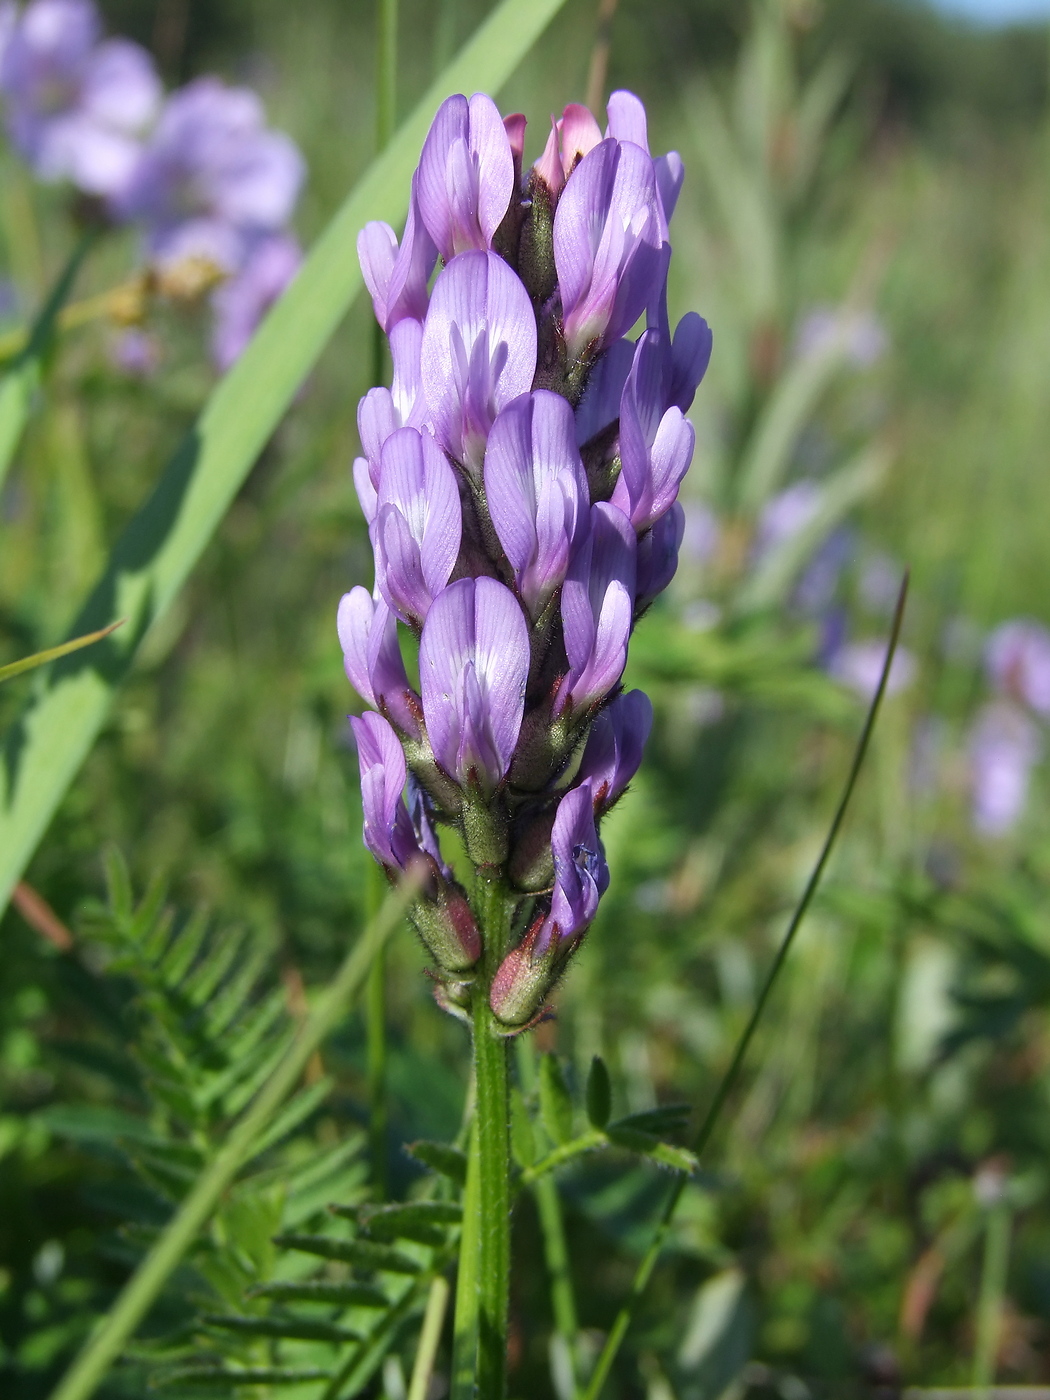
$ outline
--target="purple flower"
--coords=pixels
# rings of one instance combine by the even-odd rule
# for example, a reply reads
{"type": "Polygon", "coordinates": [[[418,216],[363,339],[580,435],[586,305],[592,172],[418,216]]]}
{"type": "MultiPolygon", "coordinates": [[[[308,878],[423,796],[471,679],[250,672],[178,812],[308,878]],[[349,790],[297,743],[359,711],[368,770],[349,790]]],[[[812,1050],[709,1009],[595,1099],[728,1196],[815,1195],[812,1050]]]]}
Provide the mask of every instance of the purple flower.
{"type": "Polygon", "coordinates": [[[1004,836],[1019,822],[1026,806],[1031,770],[1041,757],[1043,742],[1037,726],[1021,708],[1007,701],[996,701],[981,708],[971,733],[968,745],[973,824],[978,833],[987,836],[1004,836]]]}
{"type": "Polygon", "coordinates": [[[575,440],[575,427],[571,405],[562,397],[540,389],[514,400],[502,410],[493,424],[484,460],[484,485],[492,523],[514,573],[514,579],[531,617],[537,619],[566,574],[573,545],[586,523],[589,507],[587,482],[575,440]]]}
{"type": "Polygon", "coordinates": [[[380,221],[369,222],[358,236],[357,247],[363,276],[372,298],[376,319],[388,335],[397,323],[407,317],[421,322],[425,317],[429,301],[427,285],[437,259],[437,250],[420,217],[417,198],[418,175],[413,178],[409,211],[401,245],[390,225],[380,221]]]}
{"type": "Polygon", "coordinates": [[[576,412],[577,443],[582,447],[618,421],[624,387],[634,362],[635,346],[633,342],[622,338],[610,345],[601,356],[591,370],[583,396],[576,412]]]}
{"type": "Polygon", "coordinates": [[[611,500],[626,514],[639,533],[646,530],[668,510],[677,497],[679,486],[691,462],[695,438],[694,428],[676,405],[667,407],[669,350],[659,331],[648,330],[641,337],[621,396],[619,437],[621,469],[611,500]]]}
{"type": "Polygon", "coordinates": [[[453,469],[430,435],[410,427],[397,430],[383,444],[374,537],[378,588],[394,612],[413,627],[421,627],[435,598],[447,585],[458,556],[462,530],[462,516],[458,489],[453,469]]]}
{"type": "Polygon", "coordinates": [[[129,183],[116,205],[122,216],[146,225],[148,252],[164,266],[191,256],[206,258],[224,271],[236,271],[259,235],[279,231],[291,217],[305,171],[301,155],[287,135],[266,129],[264,112],[258,97],[248,89],[227,87],[215,78],[200,78],[170,96],[129,183]]]}
{"type": "Polygon", "coordinates": [[[639,617],[671,581],[677,569],[679,553],[685,533],[686,525],[685,511],[678,501],[661,516],[647,533],[639,538],[637,546],[635,614],[639,617]]]}
{"type": "Polygon", "coordinates": [[[360,767],[365,844],[383,867],[407,870],[413,858],[420,854],[420,847],[402,794],[406,784],[407,768],[402,747],[391,725],[377,713],[367,713],[360,717],[351,717],[350,722],[356,740],[360,767]]]}
{"type": "Polygon", "coordinates": [[[14,146],[39,178],[49,181],[66,179],[90,195],[113,198],[124,190],[138,156],[140,135],[154,116],[162,90],[147,51],[124,39],[101,41],[100,21],[91,0],[34,0],[19,14],[7,7],[2,27],[7,31],[0,53],[0,92],[5,102],[7,127],[14,146]]]}
{"type": "Polygon", "coordinates": [[[468,100],[462,95],[451,96],[439,107],[421,152],[416,191],[421,219],[442,258],[449,263],[456,254],[469,250],[488,250],[509,206],[514,186],[514,159],[508,133],[491,97],[476,93],[468,100]]]}
{"type": "Polygon", "coordinates": [[[446,588],[432,604],[422,631],[419,658],[423,711],[434,756],[447,774],[462,785],[473,784],[489,795],[507,773],[520,730],[530,655],[527,623],[515,598],[502,584],[485,577],[462,579],[446,588]]]}
{"type": "Polygon", "coordinates": [[[595,819],[601,817],[614,805],[638,770],[653,722],[652,704],[645,692],[634,690],[622,694],[601,710],[593,723],[581,761],[576,781],[590,786],[595,819]]]}
{"type": "Polygon", "coordinates": [[[1022,702],[1041,716],[1050,716],[1050,632],[1040,624],[1031,619],[1015,619],[1002,624],[993,631],[988,640],[985,652],[985,665],[989,681],[999,693],[1022,702]]]}
{"type": "Polygon", "coordinates": [[[497,1018],[510,1027],[520,1027],[531,1020],[564,962],[579,943],[595,915],[600,898],[609,884],[608,868],[595,826],[592,790],[586,782],[565,794],[558,807],[551,838],[555,878],[549,914],[536,920],[521,944],[507,955],[494,977],[489,1001],[497,1018]]]}
{"type": "Polygon", "coordinates": [[[389,336],[393,365],[392,387],[379,386],[369,390],[359,403],[357,415],[358,429],[365,457],[356,459],[354,465],[354,481],[366,521],[371,525],[377,510],[382,447],[386,440],[402,426],[421,427],[427,413],[420,380],[421,324],[413,319],[405,318],[392,327],[389,336]]]}
{"type": "Polygon", "coordinates": [[[219,370],[227,370],[242,354],[263,317],[293,279],[302,261],[301,251],[295,238],[286,234],[274,234],[260,238],[250,249],[240,270],[217,287],[211,298],[216,318],[212,338],[212,353],[219,370]]]}
{"type": "Polygon", "coordinates": [[[398,642],[395,617],[384,600],[374,600],[365,587],[357,586],[341,598],[337,616],[337,630],[344,657],[344,666],[348,679],[362,697],[385,715],[404,733],[415,739],[420,735],[419,721],[420,704],[409,684],[398,642]]]}
{"type": "Polygon", "coordinates": [[[631,628],[635,593],[636,549],[634,531],[624,514],[612,504],[600,503],[591,507],[589,532],[575,554],[562,590],[561,607],[566,652],[570,669],[561,684],[555,706],[555,713],[582,713],[608,693],[618,681],[626,663],[627,643],[631,628]]]}
{"type": "Polygon", "coordinates": [[[564,337],[570,357],[576,359],[586,351],[593,353],[626,333],[661,286],[666,266],[665,243],[662,232],[663,216],[659,201],[653,162],[646,152],[632,143],[607,139],[587,154],[568,179],[557,206],[553,228],[554,252],[562,304],[564,337]]]}
{"type": "Polygon", "coordinates": [[[133,326],[125,329],[114,339],[110,348],[110,361],[123,373],[134,379],[148,379],[157,372],[163,357],[161,345],[155,336],[142,328],[133,326]]]}
{"type": "Polygon", "coordinates": [[[421,353],[421,377],[425,396],[437,441],[475,477],[480,475],[487,436],[499,409],[531,388],[536,367],[537,327],[527,291],[502,258],[491,252],[468,252],[454,259],[438,277],[424,326],[421,353]]]}
{"type": "Polygon", "coordinates": [[[542,156],[535,164],[536,172],[554,195],[559,193],[578,162],[602,141],[602,136],[598,123],[588,108],[579,104],[568,104],[561,118],[552,118],[552,129],[542,156]]]}

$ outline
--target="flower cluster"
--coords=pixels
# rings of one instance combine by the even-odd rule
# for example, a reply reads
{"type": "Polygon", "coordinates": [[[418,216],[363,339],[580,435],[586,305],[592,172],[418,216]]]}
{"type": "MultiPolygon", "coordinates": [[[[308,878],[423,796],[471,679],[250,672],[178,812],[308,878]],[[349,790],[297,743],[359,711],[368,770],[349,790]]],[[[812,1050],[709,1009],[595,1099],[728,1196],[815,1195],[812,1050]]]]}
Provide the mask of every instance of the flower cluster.
{"type": "Polygon", "coordinates": [[[357,410],[362,449],[353,474],[375,553],[375,588],[355,587],[340,603],[338,626],[348,678],[376,712],[353,720],[361,767],[366,844],[391,877],[422,861],[427,883],[414,922],[445,977],[440,998],[454,1008],[484,948],[468,897],[441,856],[435,830],[454,825],[481,880],[497,880],[516,900],[518,942],[491,977],[491,1009],[509,1031],[529,1024],[590,924],[609,878],[597,826],[637,770],[653,716],[647,696],[620,689],[632,627],[675,572],[685,519],[676,495],[693,453],[694,430],[685,416],[711,354],[709,327],[693,312],[671,334],[666,303],[670,221],[684,173],[678,155],[650,156],[643,104],[627,92],[610,97],[605,135],[588,109],[572,104],[554,123],[542,157],[523,175],[524,117],[501,117],[488,96],[452,96],[440,107],[422,149],[403,237],[378,222],[361,231],[359,253],[376,314],[391,343],[393,383],[369,391],[357,410]],[[418,637],[419,689],[408,681],[397,624],[418,637]]]}
{"type": "Polygon", "coordinates": [[[65,181],[101,203],[110,219],[141,228],[147,259],[164,275],[194,263],[221,279],[212,297],[216,318],[212,348],[219,368],[226,368],[241,353],[262,314],[294,275],[300,260],[299,247],[287,228],[305,172],[302,158],[289,137],[268,129],[261,103],[251,90],[227,87],[215,78],[197,79],[166,97],[147,51],[126,39],[104,39],[93,0],[33,0],[22,9],[0,3],[0,89],[10,141],[40,180],[65,181]]]}

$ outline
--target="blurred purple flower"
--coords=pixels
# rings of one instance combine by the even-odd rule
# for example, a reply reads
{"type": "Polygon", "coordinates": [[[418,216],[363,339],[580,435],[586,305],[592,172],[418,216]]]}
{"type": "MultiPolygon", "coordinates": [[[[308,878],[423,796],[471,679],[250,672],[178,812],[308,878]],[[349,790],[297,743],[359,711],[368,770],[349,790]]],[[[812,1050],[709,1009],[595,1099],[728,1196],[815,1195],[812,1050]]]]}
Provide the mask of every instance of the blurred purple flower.
{"type": "Polygon", "coordinates": [[[85,193],[109,199],[118,198],[126,188],[140,151],[139,139],[156,113],[162,90],[148,53],[125,39],[103,40],[100,20],[92,0],[34,0],[19,12],[7,5],[0,12],[0,94],[4,100],[6,125],[14,147],[38,177],[46,181],[68,180],[85,193]]]}
{"type": "Polygon", "coordinates": [[[246,347],[263,317],[294,277],[302,261],[302,255],[297,241],[289,234],[273,234],[259,239],[250,249],[240,270],[220,284],[211,296],[216,318],[212,336],[212,354],[218,369],[225,371],[237,360],[246,347]]]}
{"type": "Polygon", "coordinates": [[[754,548],[755,558],[762,558],[809,526],[819,511],[823,494],[819,482],[806,478],[790,485],[772,497],[764,504],[758,520],[754,548]]]}
{"type": "MultiPolygon", "coordinates": [[[[887,642],[879,638],[844,644],[831,658],[828,664],[829,673],[865,701],[873,700],[885,661],[887,642]]],[[[916,658],[906,649],[899,645],[894,655],[887,682],[886,695],[899,694],[912,683],[917,671],[916,658]]]]}
{"type": "Polygon", "coordinates": [[[684,528],[681,547],[686,558],[695,564],[704,565],[712,559],[717,551],[721,537],[721,525],[714,511],[701,502],[691,501],[684,504],[684,528]]]}
{"type": "Polygon", "coordinates": [[[973,825],[984,836],[1006,835],[1022,817],[1026,805],[1031,771],[1041,756],[1043,745],[1042,738],[1034,721],[1019,707],[1007,701],[996,701],[984,706],[979,713],[970,734],[968,746],[973,825]]]}
{"type": "Polygon", "coordinates": [[[883,323],[870,311],[859,312],[829,307],[817,307],[808,314],[799,327],[795,342],[795,354],[801,357],[823,354],[830,351],[836,343],[840,344],[848,360],[858,368],[870,368],[888,351],[889,338],[883,323]]]}
{"type": "Polygon", "coordinates": [[[130,327],[121,331],[114,339],[110,347],[110,358],[115,367],[131,378],[144,379],[150,378],[158,369],[162,359],[162,349],[157,337],[141,327],[130,327]]]}
{"type": "Polygon", "coordinates": [[[1003,623],[992,632],[985,647],[985,666],[990,683],[1002,695],[1024,703],[1041,716],[1050,716],[1050,631],[1032,619],[1015,619],[1003,623]]]}
{"type": "Polygon", "coordinates": [[[206,259],[225,272],[237,272],[261,235],[276,233],[289,221],[304,175],[303,159],[290,137],[266,127],[264,110],[258,96],[248,89],[227,87],[217,79],[205,76],[170,95],[128,185],[115,204],[122,217],[145,225],[149,255],[164,266],[192,256],[206,259]]]}

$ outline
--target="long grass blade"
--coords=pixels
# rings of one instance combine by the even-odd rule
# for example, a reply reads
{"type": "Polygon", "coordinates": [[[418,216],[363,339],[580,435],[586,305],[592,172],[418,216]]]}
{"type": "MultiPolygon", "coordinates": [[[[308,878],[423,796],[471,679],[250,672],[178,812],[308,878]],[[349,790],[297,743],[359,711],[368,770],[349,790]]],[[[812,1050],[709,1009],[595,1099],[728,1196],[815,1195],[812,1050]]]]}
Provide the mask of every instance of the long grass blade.
{"type": "Polygon", "coordinates": [[[52,648],[36,653],[0,667],[0,683],[4,682],[90,645],[109,635],[124,623],[127,619],[119,619],[110,625],[52,648]]]}
{"type": "Polygon", "coordinates": [[[339,210],[284,296],[275,304],[241,359],[217,386],[197,423],[170,460],[155,489],[117,542],[104,574],[77,619],[76,634],[98,629],[118,613],[131,619],[125,632],[85,658],[68,658],[56,667],[47,689],[32,702],[6,738],[0,781],[0,912],[96,738],[116,690],[128,672],[144,636],[169,607],[210,540],[255,461],[362,285],[355,249],[357,232],[370,218],[398,222],[406,212],[410,177],[435,108],[450,91],[498,90],[565,0],[503,0],[432,86],[339,210]]]}
{"type": "MultiPolygon", "coordinates": [[[[846,782],[817,860],[779,946],[747,1024],[737,1044],[730,1064],[694,1139],[693,1149],[698,1159],[707,1148],[727,1102],[735,1086],[753,1038],[797,934],[812,903],[845,818],[870,742],[885,692],[900,635],[910,578],[906,571],[899,593],[888,647],[877,687],[857,744],[846,782]]],[[[669,1192],[653,1240],[636,1273],[627,1302],[623,1305],[607,1338],[584,1393],[583,1400],[598,1400],[659,1256],[688,1178],[680,1173],[669,1192]]]]}
{"type": "Polygon", "coordinates": [[[240,1120],[233,1126],[216,1158],[209,1164],[119,1296],[115,1304],[53,1392],[50,1400],[89,1400],[148,1311],[163,1286],[210,1217],[222,1195],[256,1147],[299,1080],[310,1059],[327,1035],[346,1014],[364,987],[372,960],[397,926],[417,886],[408,877],[389,898],[353,948],[331,984],[320,997],[289,1048],[240,1120]]]}

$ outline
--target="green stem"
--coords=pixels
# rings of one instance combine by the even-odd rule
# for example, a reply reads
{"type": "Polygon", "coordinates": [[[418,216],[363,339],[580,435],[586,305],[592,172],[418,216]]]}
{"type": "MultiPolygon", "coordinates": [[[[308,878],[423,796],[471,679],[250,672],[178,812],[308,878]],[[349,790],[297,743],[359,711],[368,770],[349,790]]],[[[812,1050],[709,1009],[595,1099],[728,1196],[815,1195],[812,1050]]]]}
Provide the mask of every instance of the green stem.
{"type": "MultiPolygon", "coordinates": [[[[376,1199],[382,1201],[388,1198],[388,1162],[387,1139],[388,1113],[386,1089],[386,950],[379,950],[370,967],[365,1001],[366,1011],[367,1073],[369,1116],[368,1128],[372,1187],[376,1199]]],[[[384,880],[378,866],[370,860],[367,878],[368,918],[372,919],[382,903],[384,880]]]]}
{"type": "MultiPolygon", "coordinates": [[[[556,1181],[552,1175],[543,1174],[532,1183],[543,1238],[545,1259],[550,1280],[551,1303],[556,1335],[562,1344],[570,1375],[573,1395],[577,1392],[579,1377],[577,1342],[579,1327],[562,1211],[556,1181]]],[[[518,1071],[523,1091],[528,1094],[532,1092],[536,1081],[535,1048],[531,1037],[522,1034],[515,1041],[518,1071]]]]}
{"type": "Polygon", "coordinates": [[[986,1400],[994,1381],[1001,1326],[1002,1305],[1007,1283],[1012,1219],[1008,1201],[1000,1200],[991,1207],[988,1214],[980,1289],[977,1311],[976,1342],[971,1383],[975,1390],[975,1400],[986,1400]]]}
{"type": "Polygon", "coordinates": [[[252,1154],[253,1148],[288,1095],[292,1092],[318,1046],[341,1019],[364,986],[373,957],[395,929],[416,889],[415,883],[406,878],[399,892],[388,898],[378,917],[369,924],[331,983],[318,1000],[288,1050],[241,1119],[232,1128],[222,1146],[125,1287],[112,1308],[51,1395],[51,1400],[88,1400],[139,1325],[174,1269],[199,1235],[228,1186],[252,1154]]]}
{"type": "MultiPolygon", "coordinates": [[[[903,621],[910,574],[906,570],[899,594],[882,672],[860,736],[842,794],[816,862],[794,912],[752,1012],[693,1144],[694,1153],[700,1158],[709,1143],[722,1112],[735,1085],[758,1024],[796,936],[814,898],[844,820],[858,778],[865,759],[886,688],[903,621]]],[[[635,1275],[628,1298],[618,1314],[590,1378],[583,1400],[598,1400],[660,1254],[688,1178],[680,1173],[669,1191],[654,1237],[635,1275]]]]}
{"type": "Polygon", "coordinates": [[[473,1019],[474,1053],[477,1088],[476,1129],[478,1144],[480,1226],[478,1283],[479,1299],[477,1379],[477,1400],[504,1400],[506,1376],[506,1342],[510,1261],[510,1164],[508,1043],[498,1030],[489,1005],[489,987],[505,953],[509,937],[510,904],[499,880],[479,880],[482,934],[484,939],[483,974],[474,992],[473,1019]]]}

